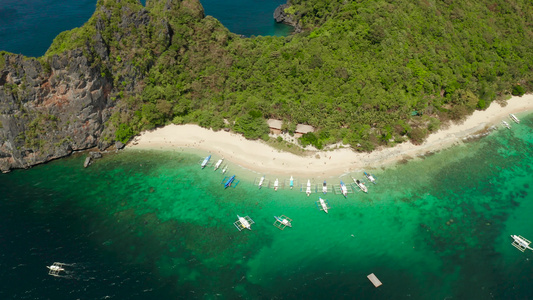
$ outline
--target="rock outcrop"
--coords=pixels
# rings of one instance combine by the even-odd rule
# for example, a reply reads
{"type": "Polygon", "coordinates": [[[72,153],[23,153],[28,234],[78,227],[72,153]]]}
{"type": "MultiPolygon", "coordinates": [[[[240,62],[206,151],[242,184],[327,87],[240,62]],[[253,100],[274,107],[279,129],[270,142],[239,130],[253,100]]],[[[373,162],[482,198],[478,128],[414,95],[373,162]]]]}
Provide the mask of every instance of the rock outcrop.
{"type": "Polygon", "coordinates": [[[290,7],[290,4],[282,4],[275,9],[273,16],[276,22],[279,23],[283,23],[289,25],[293,27],[295,33],[298,33],[302,31],[301,26],[299,26],[297,21],[295,17],[293,15],[286,13],[286,9],[290,7]]]}
{"type": "Polygon", "coordinates": [[[118,148],[124,147],[124,143],[115,141],[115,132],[121,121],[111,122],[111,117],[132,114],[135,109],[120,104],[139,96],[144,91],[146,77],[161,55],[168,50],[174,40],[181,44],[174,57],[187,50],[187,38],[195,34],[189,27],[175,22],[173,26],[169,20],[186,20],[190,22],[204,18],[203,8],[198,0],[149,0],[145,8],[136,0],[106,0],[97,2],[95,13],[85,25],[58,35],[45,55],[38,59],[25,57],[21,55],[0,52],[0,171],[7,172],[13,168],[24,168],[68,155],[74,151],[97,147],[102,150],[114,145],[118,148]],[[181,30],[180,38],[174,39],[174,26],[181,30]]]}
{"type": "Polygon", "coordinates": [[[112,114],[113,104],[108,98],[112,88],[112,81],[108,78],[104,77],[100,68],[86,57],[81,50],[75,50],[51,58],[49,67],[35,59],[28,59],[20,55],[4,55],[4,67],[0,74],[0,170],[5,172],[13,168],[25,168],[32,165],[68,155],[73,151],[96,147],[102,135],[104,124],[112,114]]]}

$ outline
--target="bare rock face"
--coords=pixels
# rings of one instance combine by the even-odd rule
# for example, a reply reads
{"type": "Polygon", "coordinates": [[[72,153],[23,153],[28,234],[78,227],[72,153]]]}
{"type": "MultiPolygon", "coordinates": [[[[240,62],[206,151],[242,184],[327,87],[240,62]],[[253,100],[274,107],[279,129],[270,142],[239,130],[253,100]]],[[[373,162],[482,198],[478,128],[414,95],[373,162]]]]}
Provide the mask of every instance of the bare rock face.
{"type": "Polygon", "coordinates": [[[29,59],[19,55],[4,55],[4,67],[0,72],[0,170],[5,172],[12,168],[25,168],[32,165],[68,155],[73,151],[96,147],[105,123],[109,118],[113,109],[112,101],[108,101],[113,82],[105,76],[97,65],[93,65],[80,49],[52,57],[49,67],[35,59],[29,59]]]}
{"type": "Polygon", "coordinates": [[[298,33],[302,31],[296,20],[291,15],[286,13],[285,10],[291,6],[288,4],[282,4],[275,9],[273,16],[276,22],[279,23],[283,23],[291,26],[294,27],[294,33],[298,33]]]}

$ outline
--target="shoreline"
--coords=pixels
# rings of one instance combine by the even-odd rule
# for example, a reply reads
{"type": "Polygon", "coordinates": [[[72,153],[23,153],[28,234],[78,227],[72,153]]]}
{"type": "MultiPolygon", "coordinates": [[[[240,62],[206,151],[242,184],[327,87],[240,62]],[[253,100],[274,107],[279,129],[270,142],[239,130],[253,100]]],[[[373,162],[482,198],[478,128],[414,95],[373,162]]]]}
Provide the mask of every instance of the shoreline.
{"type": "Polygon", "coordinates": [[[401,161],[421,156],[431,152],[442,150],[457,144],[461,144],[464,140],[481,132],[485,132],[492,126],[497,124],[506,119],[511,126],[516,125],[507,117],[511,113],[533,111],[533,94],[528,94],[521,97],[513,97],[507,101],[507,105],[503,107],[494,101],[485,111],[476,111],[460,124],[453,123],[428,136],[423,144],[415,145],[408,141],[390,148],[381,148],[370,153],[360,153],[347,148],[314,152],[309,155],[303,156],[281,151],[271,147],[262,141],[245,139],[242,135],[232,132],[220,131],[216,132],[194,125],[170,125],[150,131],[144,132],[126,145],[126,149],[143,149],[172,151],[190,149],[193,154],[195,150],[201,150],[214,156],[215,161],[222,157],[232,163],[261,174],[306,177],[334,177],[353,172],[392,166],[401,161]]]}

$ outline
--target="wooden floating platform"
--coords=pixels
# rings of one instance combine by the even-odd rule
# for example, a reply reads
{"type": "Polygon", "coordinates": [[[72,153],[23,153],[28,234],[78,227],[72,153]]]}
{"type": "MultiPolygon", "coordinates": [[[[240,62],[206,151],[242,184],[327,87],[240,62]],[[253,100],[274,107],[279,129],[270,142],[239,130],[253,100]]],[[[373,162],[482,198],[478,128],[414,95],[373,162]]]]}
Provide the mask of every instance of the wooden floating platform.
{"type": "Polygon", "coordinates": [[[367,277],[373,284],[376,288],[382,285],[382,282],[373,274],[375,273],[372,273],[367,276],[367,277]]]}

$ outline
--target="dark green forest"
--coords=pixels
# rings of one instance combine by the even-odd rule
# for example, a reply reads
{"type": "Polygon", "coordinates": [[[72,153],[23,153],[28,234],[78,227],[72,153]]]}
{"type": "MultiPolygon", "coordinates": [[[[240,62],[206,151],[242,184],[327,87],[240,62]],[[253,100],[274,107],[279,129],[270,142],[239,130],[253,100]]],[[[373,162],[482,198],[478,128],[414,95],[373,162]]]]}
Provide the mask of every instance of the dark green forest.
{"type": "Polygon", "coordinates": [[[122,26],[124,18],[145,9],[136,1],[99,0],[94,16],[82,27],[60,34],[42,59],[45,63],[53,54],[81,47],[102,65],[102,75],[113,78],[115,90],[113,97],[119,108],[108,124],[116,134],[114,138],[125,142],[140,131],[171,123],[194,123],[217,130],[227,127],[252,139],[268,139],[267,118],[283,119],[285,129],[292,131],[298,123],[316,126],[317,132],[306,135],[304,143],[311,143],[318,147],[341,141],[352,146],[356,151],[370,151],[381,145],[393,145],[409,139],[420,144],[427,135],[446,122],[459,121],[477,109],[485,109],[492,101],[505,99],[510,95],[521,95],[533,88],[533,3],[529,0],[496,1],[492,0],[368,0],[289,0],[290,7],[284,11],[292,15],[304,30],[300,33],[284,37],[259,37],[244,38],[231,33],[214,18],[204,17],[201,5],[195,0],[175,1],[177,9],[168,9],[163,1],[149,0],[146,7],[150,27],[122,26]],[[109,45],[108,57],[102,57],[94,47],[95,40],[109,45]]]}

